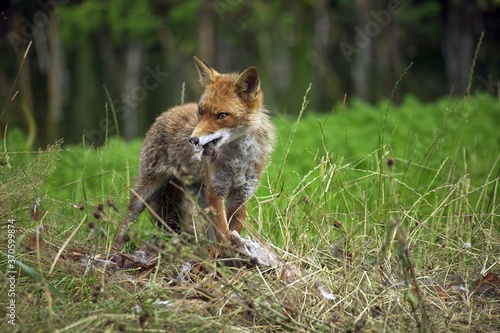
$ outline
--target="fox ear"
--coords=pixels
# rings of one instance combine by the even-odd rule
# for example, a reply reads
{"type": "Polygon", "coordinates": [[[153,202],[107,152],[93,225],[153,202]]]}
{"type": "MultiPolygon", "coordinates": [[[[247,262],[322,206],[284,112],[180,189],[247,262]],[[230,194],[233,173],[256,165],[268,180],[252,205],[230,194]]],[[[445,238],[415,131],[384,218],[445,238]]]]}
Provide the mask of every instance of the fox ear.
{"type": "Polygon", "coordinates": [[[194,57],[195,63],[200,79],[200,83],[204,86],[208,85],[214,82],[216,76],[220,75],[219,74],[218,72],[211,68],[205,63],[201,60],[195,56],[194,57]]]}
{"type": "Polygon", "coordinates": [[[257,68],[252,66],[248,68],[243,72],[238,77],[236,85],[239,93],[242,98],[251,101],[256,100],[260,91],[260,76],[257,68]]]}

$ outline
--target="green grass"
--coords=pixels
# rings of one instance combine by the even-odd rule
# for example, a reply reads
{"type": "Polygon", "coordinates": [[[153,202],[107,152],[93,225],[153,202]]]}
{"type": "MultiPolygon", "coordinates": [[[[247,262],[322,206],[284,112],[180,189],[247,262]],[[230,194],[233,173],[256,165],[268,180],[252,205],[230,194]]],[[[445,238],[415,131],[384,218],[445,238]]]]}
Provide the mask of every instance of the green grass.
{"type": "MultiPolygon", "coordinates": [[[[500,228],[498,186],[500,163],[500,103],[494,98],[443,99],[432,103],[423,103],[409,96],[400,104],[387,109],[388,101],[373,106],[357,101],[335,106],[329,114],[316,114],[305,106],[300,121],[283,115],[274,117],[279,139],[257,194],[250,204],[247,232],[275,246],[277,252],[291,264],[300,267],[304,277],[290,285],[283,283],[277,272],[222,267],[207,260],[204,241],[195,242],[187,236],[173,237],[163,234],[154,227],[145,213],[133,227],[130,252],[141,245],[141,241],[157,237],[165,242],[156,270],[146,275],[99,266],[83,266],[78,253],[107,254],[117,225],[122,220],[137,168],[141,139],[129,143],[110,137],[105,146],[97,149],[82,145],[54,146],[39,152],[30,152],[23,144],[23,137],[15,130],[9,131],[1,154],[0,185],[0,224],[2,244],[8,244],[8,218],[16,219],[16,259],[22,264],[16,266],[16,304],[17,326],[12,327],[4,320],[0,322],[0,329],[36,332],[151,331],[158,332],[273,331],[331,331],[372,332],[432,331],[471,332],[491,331],[500,328],[500,286],[472,293],[476,281],[489,273],[499,274],[500,228]],[[175,284],[172,280],[187,260],[205,262],[205,271],[192,275],[189,283],[175,284]],[[39,196],[42,208],[39,220],[30,219],[30,207],[39,196]],[[318,285],[335,296],[334,300],[324,299],[318,289],[318,285]],[[106,205],[108,199],[113,199],[118,211],[106,205]]],[[[7,258],[0,255],[1,275],[6,273],[7,258]]],[[[10,300],[5,289],[0,296],[3,305],[10,300]]]]}

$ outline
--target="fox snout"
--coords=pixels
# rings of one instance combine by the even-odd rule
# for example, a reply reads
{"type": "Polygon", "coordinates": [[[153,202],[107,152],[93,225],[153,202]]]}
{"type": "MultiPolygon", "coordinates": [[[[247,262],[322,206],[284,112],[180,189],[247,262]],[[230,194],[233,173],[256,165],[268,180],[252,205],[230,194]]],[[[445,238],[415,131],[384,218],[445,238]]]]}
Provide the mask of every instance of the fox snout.
{"type": "Polygon", "coordinates": [[[194,146],[198,146],[199,144],[199,138],[195,137],[191,137],[189,140],[189,143],[194,146]]]}

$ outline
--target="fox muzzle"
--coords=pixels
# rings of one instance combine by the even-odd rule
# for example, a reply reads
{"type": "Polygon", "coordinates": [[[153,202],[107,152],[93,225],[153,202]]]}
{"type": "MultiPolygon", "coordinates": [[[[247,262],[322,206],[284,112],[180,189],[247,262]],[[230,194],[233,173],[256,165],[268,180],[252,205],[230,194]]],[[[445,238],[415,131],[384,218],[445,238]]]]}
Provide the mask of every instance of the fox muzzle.
{"type": "Polygon", "coordinates": [[[194,146],[198,146],[199,143],[199,139],[196,137],[192,137],[189,139],[189,143],[194,146]]]}

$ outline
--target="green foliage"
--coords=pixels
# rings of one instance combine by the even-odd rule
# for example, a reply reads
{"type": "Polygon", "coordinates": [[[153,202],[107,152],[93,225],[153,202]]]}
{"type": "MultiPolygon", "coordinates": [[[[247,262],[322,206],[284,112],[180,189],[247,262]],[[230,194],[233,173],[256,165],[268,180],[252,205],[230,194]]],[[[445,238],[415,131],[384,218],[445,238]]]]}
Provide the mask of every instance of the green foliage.
{"type": "MultiPolygon", "coordinates": [[[[345,182],[353,182],[350,194],[365,195],[367,201],[362,203],[374,211],[384,211],[393,203],[380,201],[380,181],[386,185],[385,191],[391,188],[391,180],[407,184],[398,188],[399,205],[410,206],[431,191],[439,191],[444,183],[457,180],[465,174],[470,178],[470,186],[481,187],[497,160],[500,149],[500,137],[495,128],[500,106],[495,100],[490,99],[453,101],[444,99],[433,103],[424,103],[408,95],[402,104],[391,106],[385,127],[385,142],[380,146],[379,139],[387,104],[382,102],[375,106],[354,99],[347,105],[337,105],[329,115],[318,115],[307,109],[300,122],[289,152],[285,154],[295,120],[281,115],[274,119],[278,132],[278,142],[258,193],[259,197],[268,197],[280,194],[282,199],[276,201],[276,207],[269,205],[262,207],[258,201],[251,201],[250,214],[255,220],[258,209],[264,209],[269,214],[265,220],[274,222],[258,222],[260,228],[267,229],[272,240],[278,243],[282,237],[277,231],[279,218],[278,211],[290,209],[289,204],[294,200],[285,194],[294,192],[308,184],[300,196],[303,200],[303,212],[296,212],[306,219],[324,219],[325,210],[344,215],[347,203],[339,191],[345,182]],[[324,179],[330,167],[335,169],[334,178],[324,179]],[[394,165],[389,168],[387,162],[394,159],[394,165]],[[327,187],[329,192],[321,194],[327,187]],[[311,200],[316,205],[310,206],[311,200]]],[[[80,201],[93,208],[112,196],[123,213],[137,171],[140,140],[128,143],[112,138],[105,147],[96,150],[88,147],[68,146],[57,164],[57,171],[47,183],[47,195],[60,201],[76,204],[80,201]]],[[[149,218],[143,215],[140,230],[155,229],[149,222],[149,218]]],[[[433,205],[420,205],[419,214],[428,215],[433,211],[433,205]]],[[[479,194],[470,196],[472,206],[485,197],[479,194]]],[[[372,223],[391,217],[374,214],[372,223]]],[[[301,222],[295,226],[298,234],[306,224],[301,222]]],[[[319,231],[311,231],[310,237],[317,237],[319,231]]]]}
{"type": "MultiPolygon", "coordinates": [[[[374,172],[382,170],[389,159],[395,160],[393,172],[405,181],[415,182],[415,188],[427,189],[426,185],[435,177],[444,182],[452,168],[459,174],[468,173],[474,186],[479,186],[490,171],[490,166],[494,164],[500,151],[500,135],[496,128],[500,111],[500,104],[492,99],[440,100],[435,103],[424,103],[408,95],[400,105],[392,105],[387,118],[385,140],[381,147],[378,140],[387,106],[386,101],[374,106],[355,99],[347,105],[337,105],[329,115],[318,115],[307,109],[301,120],[289,153],[285,154],[295,120],[282,115],[274,118],[278,133],[278,142],[266,175],[273,190],[262,188],[259,193],[265,195],[280,190],[284,185],[284,190],[291,190],[307,179],[307,174],[313,171],[313,175],[318,175],[326,159],[340,166],[351,165],[359,172],[363,170],[374,172]],[[281,170],[284,177],[276,179],[281,170]],[[445,168],[437,175],[436,169],[445,168]],[[372,155],[380,150],[380,156],[372,155]]],[[[124,208],[129,194],[127,189],[132,185],[137,170],[140,139],[129,144],[112,138],[105,147],[96,150],[89,147],[67,146],[61,159],[57,163],[57,172],[49,179],[47,190],[50,196],[73,202],[104,202],[107,196],[119,197],[124,208]]],[[[8,145],[14,147],[22,142],[17,131],[11,131],[7,140],[8,145]]],[[[17,153],[11,156],[16,162],[26,158],[30,155],[17,153]]],[[[432,186],[440,186],[439,180],[432,186]]]]}
{"type": "MultiPolygon", "coordinates": [[[[356,100],[335,107],[329,115],[320,115],[306,109],[299,122],[282,115],[274,118],[279,133],[276,149],[249,208],[248,232],[276,246],[280,255],[306,272],[302,281],[286,286],[269,271],[224,269],[210,263],[205,268],[214,274],[177,286],[170,282],[187,259],[197,261],[206,250],[205,245],[171,242],[150,223],[145,213],[133,228],[135,245],[154,236],[167,240],[155,272],[144,280],[128,272],[83,268],[79,260],[71,266],[69,257],[83,248],[100,254],[109,249],[117,224],[122,221],[137,168],[140,140],[127,143],[113,137],[103,147],[96,149],[81,145],[67,145],[61,153],[55,148],[33,155],[13,148],[12,139],[19,140],[14,131],[5,139],[13,169],[0,168],[0,194],[19,193],[0,208],[0,217],[19,219],[18,232],[26,239],[33,239],[29,231],[40,222],[46,230],[42,241],[31,253],[21,246],[17,260],[28,269],[29,278],[18,276],[20,304],[32,294],[41,295],[36,307],[43,316],[47,315],[51,331],[58,329],[101,330],[123,322],[133,329],[144,326],[145,319],[151,329],[168,327],[179,332],[258,325],[260,331],[340,331],[361,325],[373,332],[426,330],[447,320],[459,330],[486,331],[499,314],[491,314],[499,299],[488,301],[467,291],[467,303],[446,302],[453,297],[432,286],[448,284],[451,274],[466,278],[465,288],[472,288],[478,277],[494,269],[498,252],[498,172],[500,165],[500,135],[495,126],[499,112],[498,102],[492,99],[439,100],[435,103],[423,103],[408,95],[401,105],[393,105],[387,112],[387,102],[374,106],[356,100]],[[26,208],[33,193],[40,194],[44,215],[39,222],[29,220],[26,208]],[[333,301],[317,296],[317,283],[338,297],[333,301]],[[97,208],[109,198],[113,199],[119,211],[97,208]],[[129,314],[140,305],[140,315],[129,314]],[[51,296],[59,291],[68,299],[51,296]],[[365,315],[370,319],[360,324],[359,317],[365,315]],[[465,304],[464,310],[455,308],[455,304],[465,304]],[[54,260],[56,250],[64,254],[54,260]],[[23,186],[14,192],[14,184],[23,186]],[[157,299],[169,305],[158,305],[157,299]]],[[[27,329],[36,330],[40,321],[21,309],[18,314],[27,329]]],[[[0,255],[0,266],[6,261],[0,255]]]]}
{"type": "Polygon", "coordinates": [[[76,38],[85,39],[91,34],[105,22],[106,2],[98,1],[84,1],[77,5],[59,6],[57,7],[57,11],[62,26],[66,27],[60,32],[64,41],[71,42],[76,38]]]}
{"type": "MultiPolygon", "coordinates": [[[[427,154],[433,154],[431,161],[425,164],[430,168],[438,168],[445,157],[449,157],[457,167],[463,167],[463,154],[475,161],[484,160],[486,168],[497,157],[491,152],[500,152],[500,136],[494,128],[499,119],[500,105],[495,99],[472,99],[468,101],[452,101],[448,99],[442,99],[434,103],[424,103],[411,96],[407,96],[400,105],[392,105],[387,118],[385,140],[389,153],[388,157],[413,163],[424,163],[431,157],[427,154]],[[436,147],[430,150],[436,141],[436,147]]],[[[321,156],[327,153],[339,161],[343,160],[349,162],[358,161],[379,148],[378,136],[382,129],[383,118],[387,107],[387,102],[381,102],[376,106],[354,99],[347,106],[337,105],[329,116],[320,115],[307,111],[301,120],[287,163],[287,168],[303,175],[317,165],[321,156]]],[[[274,121],[278,125],[279,139],[276,152],[273,158],[278,165],[282,164],[281,156],[291,131],[290,120],[286,117],[279,117],[274,121]]],[[[364,169],[368,166],[362,162],[364,169]]]]}
{"type": "Polygon", "coordinates": [[[408,32],[418,33],[429,38],[438,33],[439,29],[432,21],[437,17],[442,10],[442,4],[437,1],[423,1],[409,10],[404,10],[409,4],[402,2],[401,5],[403,9],[399,14],[395,16],[395,20],[404,27],[409,28],[408,32]]]}
{"type": "MultiPolygon", "coordinates": [[[[477,189],[467,195],[465,206],[443,205],[447,213],[467,212],[480,215],[494,199],[489,194],[493,189],[494,174],[500,154],[500,135],[490,125],[495,123],[500,106],[495,100],[441,100],[434,103],[423,103],[408,95],[401,105],[391,106],[385,127],[385,141],[381,146],[378,140],[381,134],[383,120],[387,107],[384,103],[374,106],[356,100],[345,106],[338,105],[329,116],[322,116],[306,112],[300,121],[290,153],[284,158],[292,129],[291,121],[285,117],[275,119],[279,132],[279,142],[258,194],[263,198],[275,197],[272,205],[252,204],[250,211],[262,215],[257,218],[259,231],[271,237],[275,244],[291,247],[280,233],[285,229],[295,237],[305,237],[320,243],[326,239],[331,242],[343,235],[354,237],[369,230],[371,235],[384,234],[387,221],[400,220],[412,228],[420,222],[432,224],[432,230],[446,232],[450,221],[436,217],[436,202],[451,195],[457,199],[467,187],[477,189]],[[333,227],[335,220],[342,226],[341,230],[333,227]]],[[[460,237],[471,240],[470,230],[464,227],[460,237]]],[[[424,241],[435,241],[435,234],[424,241]]],[[[480,245],[481,237],[474,239],[480,245]]]]}
{"type": "MultiPolygon", "coordinates": [[[[28,208],[36,202],[37,198],[44,198],[47,190],[48,181],[56,167],[56,163],[60,157],[61,144],[60,140],[53,145],[47,147],[47,150],[34,152],[18,151],[13,147],[23,147],[22,141],[12,145],[12,150],[9,144],[11,138],[19,137],[19,131],[13,131],[6,140],[4,151],[0,153],[4,162],[0,164],[0,199],[2,203],[0,206],[0,219],[4,220],[18,216],[27,216],[22,212],[28,212],[28,208]]],[[[26,217],[21,220],[26,222],[26,217]]]]}
{"type": "Polygon", "coordinates": [[[69,200],[73,203],[85,202],[95,206],[100,203],[105,202],[108,197],[121,198],[120,202],[124,208],[129,194],[127,190],[133,183],[134,177],[137,171],[139,150],[141,142],[137,140],[130,144],[115,138],[111,138],[106,146],[100,149],[77,146],[67,147],[63,158],[58,163],[58,174],[54,174],[49,183],[51,188],[50,193],[59,198],[69,200]]]}
{"type": "Polygon", "coordinates": [[[146,46],[156,41],[156,30],[161,22],[159,16],[154,13],[150,1],[136,1],[132,2],[124,0],[104,2],[97,0],[88,0],[77,4],[61,6],[57,7],[59,17],[64,28],[61,32],[63,39],[70,42],[77,36],[83,39],[88,38],[90,34],[97,33],[99,29],[106,28],[110,32],[112,44],[119,45],[126,44],[131,41],[142,41],[146,46]]]}
{"type": "Polygon", "coordinates": [[[131,40],[135,40],[143,42],[147,45],[156,41],[156,30],[159,25],[160,19],[153,11],[150,1],[135,1],[131,2],[126,0],[109,1],[108,19],[108,23],[111,30],[112,39],[116,45],[121,45],[126,41],[131,40]]]}
{"type": "Polygon", "coordinates": [[[196,35],[196,27],[193,23],[193,18],[198,17],[201,1],[191,0],[186,1],[177,1],[176,5],[171,8],[168,12],[166,22],[171,30],[176,40],[179,40],[179,47],[188,53],[193,53],[198,42],[197,40],[192,37],[196,35]],[[182,29],[177,29],[174,27],[182,27],[182,29]]]}
{"type": "Polygon", "coordinates": [[[189,0],[187,1],[177,1],[177,3],[172,9],[169,13],[169,20],[172,26],[183,25],[189,25],[192,21],[193,16],[196,16],[200,8],[201,2],[194,0],[189,0]]]}

